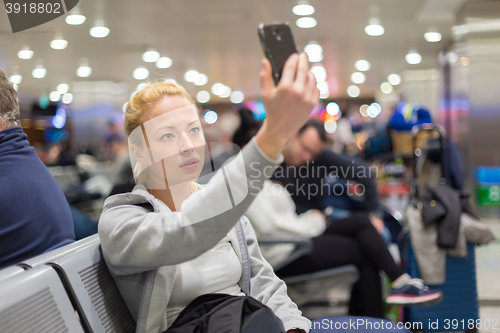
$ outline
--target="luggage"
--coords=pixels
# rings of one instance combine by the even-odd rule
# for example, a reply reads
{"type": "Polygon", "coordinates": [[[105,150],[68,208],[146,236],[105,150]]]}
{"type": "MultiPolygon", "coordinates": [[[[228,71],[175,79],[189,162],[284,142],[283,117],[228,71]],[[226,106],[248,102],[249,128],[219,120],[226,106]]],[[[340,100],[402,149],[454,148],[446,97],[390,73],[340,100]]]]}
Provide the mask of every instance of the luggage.
{"type": "MultiPolygon", "coordinates": [[[[433,285],[429,287],[439,289],[443,292],[443,300],[439,304],[429,307],[420,307],[414,306],[406,308],[404,316],[406,322],[422,323],[421,332],[477,332],[476,323],[479,323],[479,309],[477,293],[475,255],[475,245],[468,242],[468,257],[464,258],[447,256],[446,261],[446,283],[439,285],[433,285]]],[[[415,278],[420,278],[417,262],[408,236],[404,240],[404,259],[406,272],[415,278]]]]}
{"type": "MultiPolygon", "coordinates": [[[[443,284],[429,286],[434,289],[440,289],[444,295],[441,303],[428,307],[421,307],[413,306],[405,309],[405,322],[422,323],[413,331],[430,332],[477,332],[476,326],[479,322],[479,310],[477,294],[475,257],[475,244],[467,243],[468,253],[467,257],[453,257],[447,254],[445,267],[446,279],[443,284]]],[[[401,248],[406,272],[415,278],[421,278],[416,257],[410,239],[410,234],[406,233],[402,238],[401,248]]],[[[420,175],[419,168],[423,167],[423,159],[418,159],[415,163],[413,187],[411,197],[415,199],[410,201],[409,205],[416,205],[416,199],[420,198],[419,193],[420,179],[416,176],[420,175]]],[[[441,174],[440,184],[446,184],[443,178],[444,172],[444,156],[443,152],[445,140],[439,127],[424,125],[424,131],[436,131],[440,134],[439,147],[441,174]]],[[[413,128],[413,141],[415,146],[417,136],[421,128],[413,128]]],[[[421,156],[423,152],[416,149],[415,153],[421,156]]],[[[422,212],[422,203],[419,208],[422,212]]]]}

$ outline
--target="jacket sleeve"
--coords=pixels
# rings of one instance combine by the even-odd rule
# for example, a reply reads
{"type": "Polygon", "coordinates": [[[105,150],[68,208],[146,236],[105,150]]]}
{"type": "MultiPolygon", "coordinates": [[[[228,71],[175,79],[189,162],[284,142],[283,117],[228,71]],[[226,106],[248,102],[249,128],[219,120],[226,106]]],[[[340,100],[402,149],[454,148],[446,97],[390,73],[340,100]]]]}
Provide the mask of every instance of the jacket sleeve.
{"type": "Polygon", "coordinates": [[[302,314],[295,303],[291,300],[287,294],[286,284],[276,276],[272,267],[263,257],[260,251],[254,231],[247,218],[243,217],[244,230],[250,258],[251,277],[250,282],[251,288],[250,295],[263,303],[273,310],[277,317],[281,319],[284,325],[285,331],[293,329],[301,329],[308,333],[312,325],[310,320],[302,316],[302,314]]]}
{"type": "Polygon", "coordinates": [[[373,170],[359,159],[338,154],[331,151],[324,151],[320,157],[320,163],[326,165],[328,169],[332,171],[335,176],[344,179],[352,180],[362,185],[364,190],[366,209],[369,213],[378,209],[378,196],[376,182],[375,180],[377,171],[373,172],[373,170]]]}
{"type": "Polygon", "coordinates": [[[112,273],[119,275],[129,275],[151,270],[164,266],[178,264],[195,258],[214,246],[224,237],[244,213],[262,187],[264,182],[281,162],[282,156],[275,162],[269,159],[252,140],[242,152],[219,170],[205,187],[189,196],[183,203],[179,212],[152,212],[137,204],[144,203],[144,197],[132,193],[116,198],[110,197],[106,202],[99,223],[98,230],[104,257],[112,273]]]}

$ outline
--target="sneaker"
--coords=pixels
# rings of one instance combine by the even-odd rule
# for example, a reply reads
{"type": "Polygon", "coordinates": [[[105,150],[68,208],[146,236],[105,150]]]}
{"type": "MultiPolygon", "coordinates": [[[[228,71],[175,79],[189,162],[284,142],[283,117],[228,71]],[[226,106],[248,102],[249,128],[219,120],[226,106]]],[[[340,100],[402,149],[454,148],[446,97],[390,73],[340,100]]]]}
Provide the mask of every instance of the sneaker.
{"type": "Polygon", "coordinates": [[[409,279],[408,282],[399,288],[391,287],[390,293],[386,300],[387,304],[412,305],[424,305],[429,306],[434,305],[441,302],[443,296],[441,291],[437,290],[431,290],[425,285],[421,279],[409,279]]]}

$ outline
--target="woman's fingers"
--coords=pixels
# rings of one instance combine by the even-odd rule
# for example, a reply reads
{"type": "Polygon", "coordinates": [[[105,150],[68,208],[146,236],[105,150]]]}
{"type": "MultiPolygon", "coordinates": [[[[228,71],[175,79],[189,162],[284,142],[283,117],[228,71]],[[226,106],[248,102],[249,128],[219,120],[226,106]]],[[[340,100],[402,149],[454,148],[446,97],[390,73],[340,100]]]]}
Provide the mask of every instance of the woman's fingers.
{"type": "Polygon", "coordinates": [[[312,103],[316,104],[319,98],[319,94],[320,94],[319,90],[317,87],[317,82],[315,77],[310,70],[307,74],[307,76],[306,89],[305,87],[307,99],[312,101],[312,103]]]}
{"type": "Polygon", "coordinates": [[[302,89],[306,86],[306,82],[308,78],[309,69],[308,62],[308,58],[306,54],[305,53],[301,53],[299,57],[299,59],[296,78],[294,84],[296,88],[300,91],[302,89]]]}
{"type": "Polygon", "coordinates": [[[296,76],[298,62],[299,60],[299,55],[295,53],[290,56],[286,62],[284,66],[281,79],[279,85],[285,85],[285,86],[293,84],[296,76]]]}

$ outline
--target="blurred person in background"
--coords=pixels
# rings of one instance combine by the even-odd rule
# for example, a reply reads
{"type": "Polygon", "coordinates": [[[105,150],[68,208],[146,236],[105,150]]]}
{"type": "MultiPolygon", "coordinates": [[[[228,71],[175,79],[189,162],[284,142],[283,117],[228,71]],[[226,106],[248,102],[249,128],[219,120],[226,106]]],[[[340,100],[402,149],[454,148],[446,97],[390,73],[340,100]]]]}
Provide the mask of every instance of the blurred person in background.
{"type": "Polygon", "coordinates": [[[27,136],[20,125],[20,112],[17,94],[13,86],[8,80],[4,71],[0,67],[0,213],[0,268],[15,264],[21,261],[73,242],[75,238],[72,217],[69,206],[59,185],[37,156],[34,149],[27,140],[27,136]]]}
{"type": "Polygon", "coordinates": [[[69,140],[61,141],[52,146],[49,150],[46,160],[47,165],[54,166],[76,166],[76,158],[75,160],[76,155],[73,151],[69,140]]]}
{"type": "MultiPolygon", "coordinates": [[[[255,229],[257,236],[286,237],[312,237],[313,246],[312,251],[281,268],[275,273],[281,277],[286,277],[306,274],[354,263],[360,272],[360,279],[353,289],[355,296],[350,298],[349,313],[353,315],[383,318],[382,290],[380,276],[380,271],[384,271],[394,283],[386,302],[394,304],[418,304],[429,305],[439,302],[442,296],[440,291],[431,291],[418,279],[413,279],[396,264],[380,235],[384,226],[383,221],[372,217],[373,223],[366,213],[356,213],[347,218],[331,222],[328,226],[325,217],[319,209],[312,208],[302,213],[296,213],[296,206],[290,194],[285,187],[267,180],[262,190],[245,213],[255,229]]],[[[243,147],[253,137],[261,124],[243,116],[241,125],[234,138],[235,142],[243,147]]],[[[264,256],[273,264],[284,260],[294,251],[294,245],[283,244],[263,249],[264,256]]],[[[308,122],[299,132],[305,128],[323,131],[323,127],[311,125],[317,123],[313,120],[308,122]]],[[[336,159],[342,161],[340,156],[336,159]]]]}
{"type": "Polygon", "coordinates": [[[344,116],[337,120],[337,128],[335,132],[331,135],[333,142],[332,150],[336,153],[345,153],[352,154],[358,152],[356,141],[354,137],[351,124],[349,120],[344,116]]]}

